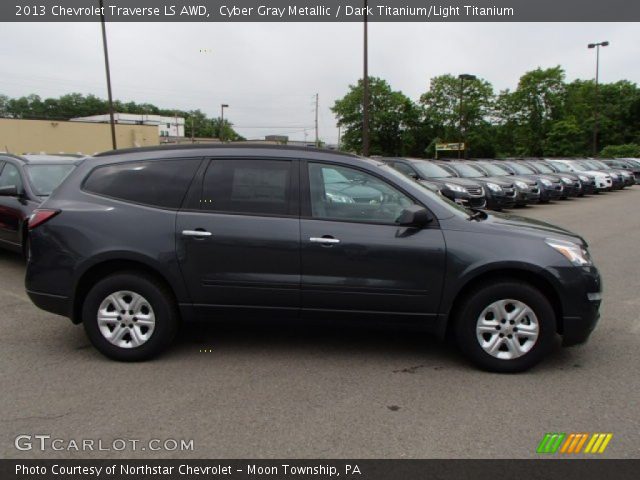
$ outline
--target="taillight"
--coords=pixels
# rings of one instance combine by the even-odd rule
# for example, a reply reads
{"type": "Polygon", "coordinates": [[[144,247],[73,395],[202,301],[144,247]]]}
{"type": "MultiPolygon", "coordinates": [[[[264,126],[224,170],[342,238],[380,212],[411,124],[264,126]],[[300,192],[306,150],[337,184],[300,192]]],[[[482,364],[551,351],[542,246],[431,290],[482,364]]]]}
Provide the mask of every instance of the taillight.
{"type": "Polygon", "coordinates": [[[60,210],[46,209],[35,209],[29,218],[28,223],[28,227],[30,230],[44,223],[60,213],[60,210]]]}

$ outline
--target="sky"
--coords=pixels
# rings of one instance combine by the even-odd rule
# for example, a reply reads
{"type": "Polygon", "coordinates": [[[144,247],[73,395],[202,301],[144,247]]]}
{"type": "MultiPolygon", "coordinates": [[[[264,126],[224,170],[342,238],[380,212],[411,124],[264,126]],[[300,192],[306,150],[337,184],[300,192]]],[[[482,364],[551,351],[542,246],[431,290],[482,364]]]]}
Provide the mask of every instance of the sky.
{"type": "MultiPolygon", "coordinates": [[[[229,104],[225,114],[240,134],[252,140],[271,134],[287,135],[294,140],[314,139],[314,95],[319,94],[319,133],[322,140],[329,143],[337,142],[338,130],[330,108],[362,75],[362,23],[109,23],[107,27],[114,98],[183,110],[200,109],[210,116],[219,116],[221,103],[229,104]]],[[[470,73],[492,82],[496,91],[516,88],[519,77],[526,71],[560,65],[566,70],[567,80],[594,78],[595,52],[586,48],[588,43],[608,40],[612,44],[601,51],[600,77],[602,82],[613,82],[624,79],[640,84],[640,29],[638,23],[369,23],[369,75],[385,78],[393,88],[416,100],[428,89],[430,78],[443,74],[470,73]]],[[[100,28],[100,23],[0,23],[0,93],[13,97],[36,94],[44,98],[76,92],[107,98],[100,28]]]]}

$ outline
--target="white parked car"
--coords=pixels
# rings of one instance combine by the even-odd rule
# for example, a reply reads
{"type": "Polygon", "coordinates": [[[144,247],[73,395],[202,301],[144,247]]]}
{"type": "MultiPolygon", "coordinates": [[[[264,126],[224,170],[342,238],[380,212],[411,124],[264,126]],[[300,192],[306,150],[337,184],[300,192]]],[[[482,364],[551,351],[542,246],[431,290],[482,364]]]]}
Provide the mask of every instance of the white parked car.
{"type": "Polygon", "coordinates": [[[565,171],[578,174],[585,173],[595,177],[596,187],[598,191],[607,191],[612,189],[613,184],[611,176],[608,174],[598,170],[591,170],[579,163],[573,160],[564,160],[550,159],[549,161],[561,171],[565,171]]]}

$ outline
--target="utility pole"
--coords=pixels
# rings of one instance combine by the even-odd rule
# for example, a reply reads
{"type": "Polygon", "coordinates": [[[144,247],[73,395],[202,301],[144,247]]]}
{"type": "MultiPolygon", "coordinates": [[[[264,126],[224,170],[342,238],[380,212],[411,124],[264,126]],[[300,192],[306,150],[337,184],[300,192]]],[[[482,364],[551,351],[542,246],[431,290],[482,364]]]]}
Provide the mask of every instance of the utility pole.
{"type": "MultiPolygon", "coordinates": [[[[464,81],[467,80],[471,81],[476,79],[476,76],[468,74],[460,74],[458,77],[460,81],[460,88],[459,111],[459,134],[458,155],[458,159],[460,159],[462,154],[462,146],[465,142],[463,130],[463,108],[464,86],[464,81]]],[[[465,146],[465,153],[466,151],[466,144],[465,146]]]]}
{"type": "Polygon", "coordinates": [[[319,95],[320,94],[316,93],[315,98],[315,147],[319,149],[319,139],[318,120],[318,115],[319,99],[319,95]]]}
{"type": "Polygon", "coordinates": [[[339,150],[340,152],[341,148],[341,126],[342,125],[338,124],[338,133],[337,150],[339,150]]]}
{"type": "Polygon", "coordinates": [[[113,150],[117,149],[116,132],[115,127],[114,112],[112,90],[111,85],[110,70],[106,29],[104,11],[103,0],[99,0],[100,12],[101,25],[103,45],[105,67],[108,95],[109,112],[112,144],[113,150]]]}
{"type": "Polygon", "coordinates": [[[219,136],[220,142],[224,142],[224,109],[229,107],[229,105],[227,104],[221,104],[221,119],[220,123],[219,136]]]}
{"type": "Polygon", "coordinates": [[[194,124],[194,120],[192,115],[191,120],[191,137],[192,143],[195,143],[194,124]]]}
{"type": "Polygon", "coordinates": [[[364,24],[363,53],[363,112],[362,151],[363,156],[368,157],[370,148],[369,123],[369,88],[368,65],[368,0],[364,0],[364,24]]]}
{"type": "Polygon", "coordinates": [[[600,43],[589,44],[588,47],[590,49],[596,48],[596,66],[595,87],[594,110],[594,117],[593,140],[593,156],[596,157],[598,156],[598,143],[599,121],[599,51],[601,46],[605,47],[609,45],[609,41],[598,42],[600,43]]]}

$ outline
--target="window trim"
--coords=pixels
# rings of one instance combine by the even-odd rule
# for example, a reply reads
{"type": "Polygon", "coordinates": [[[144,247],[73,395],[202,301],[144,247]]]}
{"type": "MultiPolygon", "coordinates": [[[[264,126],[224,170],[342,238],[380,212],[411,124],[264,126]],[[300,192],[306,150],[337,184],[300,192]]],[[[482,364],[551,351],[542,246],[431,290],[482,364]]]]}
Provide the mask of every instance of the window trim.
{"type": "Polygon", "coordinates": [[[376,173],[356,165],[347,164],[325,160],[307,159],[301,159],[300,164],[300,201],[301,211],[300,216],[301,220],[312,220],[316,221],[358,224],[393,226],[397,228],[402,228],[397,223],[381,222],[362,220],[334,219],[330,218],[320,218],[312,216],[311,207],[310,190],[309,167],[309,163],[320,164],[349,168],[368,174],[391,186],[409,198],[416,204],[426,209],[435,220],[422,229],[436,229],[440,227],[437,218],[429,208],[424,203],[395,183],[376,173]]]}
{"type": "Polygon", "coordinates": [[[174,157],[170,158],[153,158],[130,160],[106,163],[92,167],[83,179],[80,185],[80,190],[85,194],[108,199],[128,204],[169,211],[179,211],[182,207],[185,201],[193,183],[202,165],[203,157],[174,157]],[[133,163],[151,162],[178,161],[184,161],[189,160],[199,161],[200,163],[196,168],[192,177],[189,181],[186,189],[178,207],[169,207],[135,201],[91,191],[87,189],[85,185],[87,181],[96,170],[117,165],[133,163]]]}
{"type": "Polygon", "coordinates": [[[198,180],[193,182],[190,191],[187,193],[185,205],[180,211],[192,213],[257,217],[284,218],[300,218],[300,161],[296,158],[291,158],[264,156],[257,157],[247,156],[236,157],[230,156],[206,157],[197,174],[199,176],[198,180]],[[204,209],[199,201],[202,196],[206,174],[212,163],[219,160],[230,161],[276,161],[289,162],[290,166],[290,175],[288,188],[290,193],[287,209],[289,213],[285,214],[257,213],[258,212],[236,212],[220,210],[204,209]]]}

